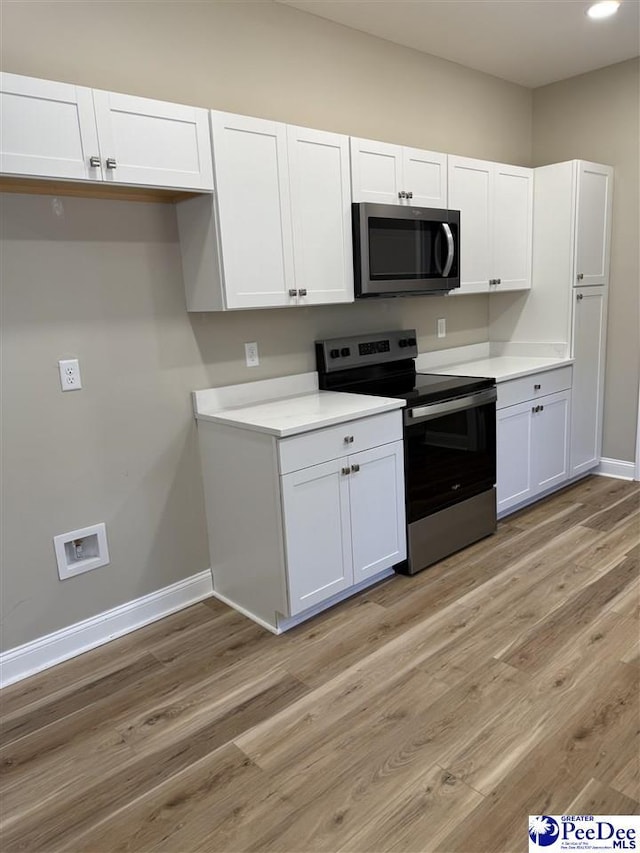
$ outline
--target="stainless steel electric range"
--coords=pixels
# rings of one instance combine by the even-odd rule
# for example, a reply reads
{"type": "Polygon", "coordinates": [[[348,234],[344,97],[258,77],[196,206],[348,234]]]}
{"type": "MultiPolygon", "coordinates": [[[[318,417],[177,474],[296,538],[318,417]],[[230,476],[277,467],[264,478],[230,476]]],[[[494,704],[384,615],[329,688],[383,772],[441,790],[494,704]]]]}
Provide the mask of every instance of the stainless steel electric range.
{"type": "Polygon", "coordinates": [[[403,410],[408,557],[406,562],[395,567],[396,571],[413,574],[454,552],[494,532],[496,528],[496,388],[495,379],[422,373],[416,372],[417,340],[415,329],[386,332],[316,341],[316,357],[320,389],[401,398],[407,400],[407,407],[403,410]]]}

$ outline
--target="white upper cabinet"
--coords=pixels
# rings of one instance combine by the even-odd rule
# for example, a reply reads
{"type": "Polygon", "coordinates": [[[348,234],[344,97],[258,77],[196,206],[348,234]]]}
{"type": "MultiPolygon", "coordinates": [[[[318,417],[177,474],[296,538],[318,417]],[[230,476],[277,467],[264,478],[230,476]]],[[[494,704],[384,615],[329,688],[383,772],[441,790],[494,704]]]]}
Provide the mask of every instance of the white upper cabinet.
{"type": "Polygon", "coordinates": [[[449,179],[448,183],[450,208],[460,210],[460,259],[461,287],[457,292],[489,292],[489,280],[493,278],[493,239],[492,164],[478,160],[449,156],[449,179]]]}
{"type": "Polygon", "coordinates": [[[608,283],[612,203],[613,168],[583,161],[579,161],[577,181],[577,208],[575,274],[574,286],[604,285],[608,283]]]}
{"type": "Polygon", "coordinates": [[[199,311],[353,302],[353,274],[348,137],[249,117],[213,111],[211,115],[216,189],[216,199],[201,197],[178,204],[178,221],[188,310],[199,311]]]}
{"type": "Polygon", "coordinates": [[[91,89],[67,84],[6,73],[1,73],[0,81],[0,170],[3,174],[33,176],[55,179],[102,180],[101,162],[91,89]]]}
{"type": "Polygon", "coordinates": [[[9,175],[21,175],[37,178],[84,180],[141,186],[206,191],[214,189],[207,110],[4,73],[0,77],[0,114],[1,130],[0,172],[9,175]]]}
{"type": "Polygon", "coordinates": [[[212,161],[207,111],[203,109],[104,91],[94,90],[93,95],[104,177],[107,182],[194,189],[213,189],[212,161]]]}
{"type": "Polygon", "coordinates": [[[422,207],[447,208],[447,155],[435,152],[404,147],[377,141],[352,137],[350,142],[353,201],[393,204],[408,204],[422,207]]]}
{"type": "Polygon", "coordinates": [[[518,167],[497,165],[493,172],[493,215],[494,249],[493,266],[499,283],[493,287],[497,290],[514,290],[529,289],[531,285],[532,262],[533,210],[533,190],[534,186],[532,170],[518,167]]]}
{"type": "Polygon", "coordinates": [[[461,268],[461,288],[455,293],[476,293],[526,289],[531,288],[531,271],[533,220],[533,173],[530,169],[449,155],[448,171],[449,208],[460,210],[461,268]]]}
{"type": "Polygon", "coordinates": [[[219,234],[225,290],[225,307],[230,309],[289,305],[289,290],[294,288],[293,252],[288,172],[286,127],[280,123],[219,112],[212,112],[212,125],[219,224],[219,234]]]}
{"type": "Polygon", "coordinates": [[[289,166],[293,236],[295,289],[298,305],[349,302],[353,301],[353,275],[350,185],[349,180],[349,153],[348,138],[341,135],[299,127],[287,126],[287,146],[289,166]]]}

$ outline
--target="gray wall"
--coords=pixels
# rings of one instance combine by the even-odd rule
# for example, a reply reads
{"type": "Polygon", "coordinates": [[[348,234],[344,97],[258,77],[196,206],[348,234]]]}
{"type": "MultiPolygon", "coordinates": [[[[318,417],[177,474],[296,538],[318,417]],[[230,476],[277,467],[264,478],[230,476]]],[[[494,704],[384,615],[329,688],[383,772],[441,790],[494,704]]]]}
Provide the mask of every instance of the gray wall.
{"type": "MultiPolygon", "coordinates": [[[[418,327],[422,350],[477,342],[487,339],[488,297],[388,300],[377,304],[193,315],[185,312],[174,209],[170,206],[63,198],[61,213],[47,196],[3,196],[2,203],[3,478],[2,561],[3,648],[11,648],[199,572],[209,566],[200,475],[189,394],[192,389],[314,369],[312,342],[316,337],[404,325],[418,327]],[[61,583],[57,578],[52,536],[100,521],[107,522],[112,565],[61,583]],[[58,389],[57,359],[79,357],[85,389],[65,395],[58,389]],[[257,370],[243,367],[243,341],[258,340],[262,364],[257,370]],[[447,317],[448,337],[435,339],[436,318],[447,317]]],[[[239,112],[438,150],[526,165],[531,161],[531,91],[277,5],[244,3],[56,3],[3,3],[2,68],[7,71],[239,112]]]]}
{"type": "Polygon", "coordinates": [[[533,144],[534,166],[578,158],[609,164],[615,168],[608,329],[603,456],[628,461],[634,461],[638,398],[640,355],[640,172],[640,59],[634,59],[535,90],[533,94],[533,144]]]}

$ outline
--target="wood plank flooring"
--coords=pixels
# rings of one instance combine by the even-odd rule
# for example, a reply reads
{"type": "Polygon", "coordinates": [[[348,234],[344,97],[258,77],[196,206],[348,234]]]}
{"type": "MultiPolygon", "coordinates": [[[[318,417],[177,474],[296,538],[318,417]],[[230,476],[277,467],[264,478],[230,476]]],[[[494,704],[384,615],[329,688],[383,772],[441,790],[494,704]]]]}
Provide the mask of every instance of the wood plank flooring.
{"type": "Polygon", "coordinates": [[[527,850],[527,815],[545,813],[638,813],[640,809],[640,484],[593,476],[500,523],[497,534],[413,577],[395,577],[282,636],[274,636],[218,602],[208,601],[8,688],[1,692],[0,847],[4,851],[40,851],[209,853],[335,851],[354,853],[516,853],[527,850]]]}

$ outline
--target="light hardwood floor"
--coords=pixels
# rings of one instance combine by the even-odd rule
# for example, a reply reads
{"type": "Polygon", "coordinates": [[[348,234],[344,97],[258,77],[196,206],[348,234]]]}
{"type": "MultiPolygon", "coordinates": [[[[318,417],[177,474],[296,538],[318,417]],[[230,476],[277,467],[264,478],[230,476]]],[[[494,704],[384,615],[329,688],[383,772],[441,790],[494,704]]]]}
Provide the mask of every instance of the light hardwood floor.
{"type": "Polygon", "coordinates": [[[278,638],[214,600],[201,604],[4,690],[0,696],[2,713],[1,846],[2,851],[150,851],[226,853],[233,851],[415,851],[419,853],[516,853],[527,850],[528,814],[638,813],[640,796],[639,635],[640,485],[593,476],[500,523],[497,534],[411,578],[398,576],[278,638]]]}

